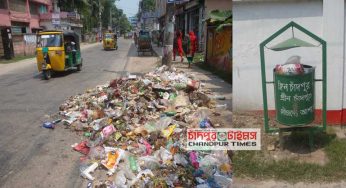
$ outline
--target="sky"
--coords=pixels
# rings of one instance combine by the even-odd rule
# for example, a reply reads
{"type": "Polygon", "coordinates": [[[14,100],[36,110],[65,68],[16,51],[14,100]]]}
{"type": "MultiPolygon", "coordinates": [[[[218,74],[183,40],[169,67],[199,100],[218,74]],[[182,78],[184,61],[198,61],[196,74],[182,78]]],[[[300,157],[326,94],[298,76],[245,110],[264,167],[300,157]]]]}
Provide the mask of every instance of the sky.
{"type": "Polygon", "coordinates": [[[130,17],[135,16],[135,15],[138,11],[138,6],[139,0],[119,0],[121,1],[116,1],[116,3],[115,3],[117,7],[117,8],[122,9],[123,9],[123,10],[127,17],[130,17]]]}

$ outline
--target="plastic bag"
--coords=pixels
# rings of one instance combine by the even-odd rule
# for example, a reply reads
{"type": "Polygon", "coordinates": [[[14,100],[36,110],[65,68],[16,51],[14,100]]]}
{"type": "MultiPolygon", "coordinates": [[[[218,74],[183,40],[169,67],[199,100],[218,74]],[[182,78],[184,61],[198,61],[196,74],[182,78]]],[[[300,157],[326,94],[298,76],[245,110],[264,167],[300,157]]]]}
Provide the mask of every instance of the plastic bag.
{"type": "Polygon", "coordinates": [[[143,143],[146,149],[146,151],[145,155],[151,155],[152,151],[152,146],[144,139],[139,140],[143,143]]]}
{"type": "Polygon", "coordinates": [[[90,149],[87,144],[87,141],[84,141],[80,143],[75,145],[74,147],[73,145],[73,148],[74,150],[79,152],[85,155],[87,155],[89,153],[90,149]]]}
{"type": "Polygon", "coordinates": [[[105,126],[107,127],[103,128],[102,132],[102,136],[103,138],[107,138],[117,130],[115,129],[114,125],[108,125],[110,126],[105,126]]]}
{"type": "Polygon", "coordinates": [[[199,125],[201,129],[202,128],[213,128],[213,124],[211,123],[210,119],[206,118],[202,120],[199,125]]]}
{"type": "Polygon", "coordinates": [[[96,147],[91,147],[89,153],[88,152],[88,157],[93,160],[97,160],[104,159],[106,155],[104,148],[101,146],[94,146],[96,147]]]}
{"type": "Polygon", "coordinates": [[[176,125],[172,125],[167,128],[161,131],[163,136],[167,139],[171,136],[174,131],[176,127],[176,125]]]}
{"type": "Polygon", "coordinates": [[[186,159],[184,155],[180,154],[175,154],[174,157],[174,164],[179,164],[185,167],[188,165],[188,161],[186,159]]]}
{"type": "Polygon", "coordinates": [[[101,161],[101,165],[102,164],[108,169],[110,174],[114,173],[118,164],[124,153],[124,150],[120,149],[115,150],[117,151],[112,151],[107,153],[106,159],[101,161]]]}
{"type": "Polygon", "coordinates": [[[198,153],[194,151],[193,151],[189,153],[189,158],[192,165],[195,169],[198,169],[199,167],[198,157],[198,153]]]}
{"type": "Polygon", "coordinates": [[[152,177],[154,177],[154,175],[150,169],[146,169],[141,171],[140,171],[135,179],[133,180],[129,183],[129,187],[130,187],[135,184],[140,180],[145,181],[138,187],[144,188],[145,186],[145,184],[149,183],[152,177]]]}
{"type": "Polygon", "coordinates": [[[145,130],[149,132],[149,133],[153,132],[157,130],[155,124],[156,123],[151,122],[147,122],[144,126],[145,130]]]}
{"type": "Polygon", "coordinates": [[[232,178],[227,177],[219,174],[215,174],[214,177],[216,183],[222,187],[229,187],[232,183],[232,178]]]}
{"type": "Polygon", "coordinates": [[[159,154],[160,159],[161,159],[164,164],[170,164],[170,163],[173,158],[173,155],[169,152],[171,151],[169,151],[163,147],[160,147],[159,154]]]}
{"type": "Polygon", "coordinates": [[[300,61],[301,57],[299,56],[292,56],[287,60],[285,64],[281,65],[276,65],[275,70],[275,71],[277,74],[288,75],[295,75],[304,74],[304,68],[300,61]]]}
{"type": "Polygon", "coordinates": [[[200,121],[202,121],[204,119],[208,118],[208,110],[206,109],[201,109],[199,110],[193,114],[194,115],[190,118],[197,120],[196,119],[200,121]]]}
{"type": "Polygon", "coordinates": [[[121,170],[117,172],[115,176],[114,182],[117,187],[122,188],[127,188],[127,180],[125,176],[125,172],[121,170]]]}
{"type": "Polygon", "coordinates": [[[142,156],[144,157],[139,157],[137,161],[140,167],[144,169],[149,169],[154,170],[159,168],[160,166],[159,160],[156,157],[152,156],[142,156]]]}
{"type": "Polygon", "coordinates": [[[178,95],[175,99],[174,104],[176,108],[180,107],[184,107],[190,105],[190,102],[187,96],[182,95],[178,95]]]}
{"type": "Polygon", "coordinates": [[[168,117],[162,117],[164,118],[160,118],[160,119],[156,124],[156,126],[157,130],[161,130],[165,129],[171,124],[172,120],[172,118],[168,117]]]}

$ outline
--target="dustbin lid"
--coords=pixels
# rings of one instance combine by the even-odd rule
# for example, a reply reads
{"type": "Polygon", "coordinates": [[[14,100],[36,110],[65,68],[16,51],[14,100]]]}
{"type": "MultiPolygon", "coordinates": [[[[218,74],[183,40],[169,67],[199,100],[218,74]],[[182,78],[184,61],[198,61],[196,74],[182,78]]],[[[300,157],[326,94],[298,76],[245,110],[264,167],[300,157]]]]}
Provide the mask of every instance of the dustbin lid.
{"type": "Polygon", "coordinates": [[[315,45],[310,43],[294,37],[289,39],[288,39],[269,48],[270,49],[274,51],[281,51],[286,50],[291,48],[302,47],[316,47],[319,45],[315,45]]]}

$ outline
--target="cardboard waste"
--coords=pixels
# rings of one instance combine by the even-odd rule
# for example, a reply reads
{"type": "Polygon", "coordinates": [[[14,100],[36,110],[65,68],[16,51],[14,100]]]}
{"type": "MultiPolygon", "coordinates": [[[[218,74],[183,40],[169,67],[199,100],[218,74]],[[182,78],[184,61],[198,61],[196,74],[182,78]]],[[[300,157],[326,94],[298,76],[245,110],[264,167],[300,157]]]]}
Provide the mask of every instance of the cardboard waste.
{"type": "Polygon", "coordinates": [[[232,163],[226,151],[186,151],[186,134],[187,128],[212,128],[213,124],[205,111],[215,109],[217,103],[210,94],[203,91],[203,85],[191,76],[176,70],[168,70],[167,66],[162,66],[142,76],[135,76],[131,75],[113,80],[106,84],[98,86],[94,89],[89,89],[85,93],[71,97],[60,106],[60,116],[64,125],[71,130],[76,132],[83,140],[71,146],[84,156],[80,158],[81,168],[81,176],[89,180],[88,187],[173,187],[228,187],[232,181],[232,163]]]}

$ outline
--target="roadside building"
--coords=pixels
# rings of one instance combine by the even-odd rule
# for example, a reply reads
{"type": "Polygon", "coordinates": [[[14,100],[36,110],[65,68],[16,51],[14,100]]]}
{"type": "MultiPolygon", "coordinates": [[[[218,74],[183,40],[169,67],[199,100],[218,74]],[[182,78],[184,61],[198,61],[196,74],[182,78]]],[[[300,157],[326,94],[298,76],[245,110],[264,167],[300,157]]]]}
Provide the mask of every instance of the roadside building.
{"type": "Polygon", "coordinates": [[[31,34],[36,32],[42,29],[39,24],[40,19],[39,15],[48,12],[51,4],[50,0],[0,0],[0,29],[1,33],[0,46],[0,56],[8,59],[16,55],[25,55],[28,53],[32,54],[32,50],[26,51],[28,47],[32,48],[35,37],[31,34]]]}
{"type": "Polygon", "coordinates": [[[17,55],[33,55],[35,50],[36,42],[36,33],[41,30],[50,29],[72,30],[76,31],[80,36],[81,34],[82,25],[79,13],[73,12],[68,12],[60,11],[56,5],[56,1],[52,0],[0,0],[0,31],[1,35],[0,40],[0,57],[11,58],[17,55]]]}

